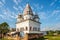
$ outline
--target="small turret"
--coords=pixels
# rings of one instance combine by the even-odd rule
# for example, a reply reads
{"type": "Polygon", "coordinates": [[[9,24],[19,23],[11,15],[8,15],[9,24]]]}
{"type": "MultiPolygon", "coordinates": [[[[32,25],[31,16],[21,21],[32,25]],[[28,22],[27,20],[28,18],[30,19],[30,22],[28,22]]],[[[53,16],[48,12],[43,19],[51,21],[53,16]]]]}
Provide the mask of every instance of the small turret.
{"type": "Polygon", "coordinates": [[[38,22],[39,22],[39,18],[40,19],[38,15],[39,14],[35,14],[34,16],[34,20],[38,22]]]}
{"type": "Polygon", "coordinates": [[[18,23],[23,21],[23,17],[22,14],[18,14],[17,21],[18,23]]]}

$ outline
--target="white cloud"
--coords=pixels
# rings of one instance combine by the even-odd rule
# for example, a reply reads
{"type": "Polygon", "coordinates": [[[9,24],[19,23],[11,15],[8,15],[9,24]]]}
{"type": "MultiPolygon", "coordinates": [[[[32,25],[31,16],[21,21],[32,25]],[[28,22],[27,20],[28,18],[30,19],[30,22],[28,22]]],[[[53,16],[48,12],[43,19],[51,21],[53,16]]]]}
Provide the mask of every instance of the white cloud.
{"type": "Polygon", "coordinates": [[[41,9],[40,8],[39,4],[32,4],[35,5],[31,8],[34,8],[35,6],[36,10],[37,10],[41,9]]]}
{"type": "Polygon", "coordinates": [[[20,3],[22,0],[16,0],[20,3]]]}
{"type": "Polygon", "coordinates": [[[54,27],[51,27],[51,30],[60,30],[60,23],[57,23],[52,26],[54,27]]]}
{"type": "Polygon", "coordinates": [[[53,10],[49,16],[48,15],[49,18],[57,16],[56,17],[56,19],[59,15],[60,14],[60,10],[53,10]]]}
{"type": "Polygon", "coordinates": [[[43,28],[42,31],[47,31],[51,30],[49,26],[47,26],[43,28]]]}
{"type": "Polygon", "coordinates": [[[0,13],[0,18],[3,19],[5,17],[1,14],[0,13]]]}
{"type": "Polygon", "coordinates": [[[47,19],[46,13],[44,12],[39,12],[39,15],[41,19],[47,19]]]}
{"type": "Polygon", "coordinates": [[[14,9],[18,11],[18,8],[15,6],[13,6],[14,9]]]}
{"type": "Polygon", "coordinates": [[[41,9],[45,8],[43,7],[45,6],[41,5],[41,9]]]}
{"type": "MultiPolygon", "coordinates": [[[[34,8],[35,7],[31,6],[31,9],[34,10],[34,8]]],[[[35,8],[35,10],[36,10],[36,9],[35,8]]]]}
{"type": "Polygon", "coordinates": [[[23,8],[22,5],[21,7],[20,5],[19,8],[22,12],[23,8]]]}
{"type": "Polygon", "coordinates": [[[54,2],[53,2],[49,5],[52,6],[56,3],[54,2]]]}
{"type": "Polygon", "coordinates": [[[0,0],[0,7],[4,6],[4,2],[3,4],[0,0]]]}
{"type": "Polygon", "coordinates": [[[5,5],[5,0],[3,0],[2,1],[5,5]]]}
{"type": "Polygon", "coordinates": [[[2,12],[4,13],[0,14],[0,18],[4,20],[7,20],[12,21],[16,19],[17,14],[13,12],[12,12],[8,9],[4,9],[2,12]]]}
{"type": "Polygon", "coordinates": [[[17,0],[13,0],[16,4],[17,6],[18,4],[17,0]]]}
{"type": "Polygon", "coordinates": [[[10,17],[2,14],[0,14],[0,18],[4,20],[9,20],[12,21],[8,18],[10,17]]]}
{"type": "Polygon", "coordinates": [[[41,11],[39,10],[43,10],[44,6],[42,3],[41,5],[37,3],[38,4],[33,4],[32,9],[39,12],[41,11]],[[35,10],[35,8],[36,8],[36,9],[35,10]]]}
{"type": "Polygon", "coordinates": [[[10,11],[9,9],[6,13],[7,16],[8,14],[9,18],[15,19],[16,18],[16,14],[15,13],[10,11]]]}
{"type": "Polygon", "coordinates": [[[56,21],[60,20],[60,15],[58,15],[56,19],[56,21]]]}
{"type": "Polygon", "coordinates": [[[16,15],[13,11],[11,14],[11,18],[16,19],[17,15],[17,13],[16,15]]]}
{"type": "Polygon", "coordinates": [[[51,2],[50,6],[53,6],[57,0],[53,0],[55,1],[51,2]]]}
{"type": "Polygon", "coordinates": [[[60,30],[60,23],[57,23],[53,24],[48,24],[51,26],[45,25],[46,26],[41,29],[43,31],[55,30],[60,30]]]}
{"type": "Polygon", "coordinates": [[[59,5],[56,9],[60,9],[59,5]]]}
{"type": "Polygon", "coordinates": [[[13,0],[13,2],[17,5],[23,0],[13,0]]]}
{"type": "Polygon", "coordinates": [[[53,10],[52,15],[50,16],[52,16],[56,15],[60,13],[60,10],[53,10]]]}

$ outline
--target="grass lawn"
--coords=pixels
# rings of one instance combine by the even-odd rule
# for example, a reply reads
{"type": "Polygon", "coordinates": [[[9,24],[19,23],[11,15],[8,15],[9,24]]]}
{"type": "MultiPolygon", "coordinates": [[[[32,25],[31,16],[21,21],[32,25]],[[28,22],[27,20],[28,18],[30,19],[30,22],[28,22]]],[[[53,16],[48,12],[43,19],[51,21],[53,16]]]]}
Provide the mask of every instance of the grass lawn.
{"type": "MultiPolygon", "coordinates": [[[[0,39],[1,40],[10,40],[6,38],[1,38],[3,39],[0,39]]],[[[11,38],[11,40],[12,40],[12,39],[11,38]]]]}
{"type": "Polygon", "coordinates": [[[47,38],[49,40],[60,40],[60,36],[44,36],[44,38],[47,38]]]}
{"type": "Polygon", "coordinates": [[[7,38],[3,38],[1,39],[0,40],[9,40],[7,38]]]}
{"type": "MultiPolygon", "coordinates": [[[[47,38],[48,40],[60,40],[60,36],[44,36],[44,38],[47,38]]],[[[9,40],[7,38],[2,38],[2,40],[9,40]]],[[[41,38],[39,40],[43,40],[41,38]]],[[[0,40],[1,40],[1,39],[0,40]]],[[[37,40],[38,40],[38,39],[37,40]]]]}

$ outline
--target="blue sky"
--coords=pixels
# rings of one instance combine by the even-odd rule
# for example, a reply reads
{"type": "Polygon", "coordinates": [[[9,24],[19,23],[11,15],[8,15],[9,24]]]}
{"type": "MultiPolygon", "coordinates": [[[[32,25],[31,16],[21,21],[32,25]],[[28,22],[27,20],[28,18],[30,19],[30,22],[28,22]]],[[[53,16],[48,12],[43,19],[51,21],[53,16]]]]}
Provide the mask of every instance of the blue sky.
{"type": "Polygon", "coordinates": [[[33,11],[33,13],[38,13],[40,18],[40,22],[42,23],[41,26],[41,30],[60,30],[60,0],[0,0],[0,23],[5,22],[7,22],[10,26],[11,27],[13,28],[17,26],[15,26],[16,20],[16,18],[19,13],[23,13],[23,11],[27,3],[29,3],[29,4],[31,7],[33,11]]]}

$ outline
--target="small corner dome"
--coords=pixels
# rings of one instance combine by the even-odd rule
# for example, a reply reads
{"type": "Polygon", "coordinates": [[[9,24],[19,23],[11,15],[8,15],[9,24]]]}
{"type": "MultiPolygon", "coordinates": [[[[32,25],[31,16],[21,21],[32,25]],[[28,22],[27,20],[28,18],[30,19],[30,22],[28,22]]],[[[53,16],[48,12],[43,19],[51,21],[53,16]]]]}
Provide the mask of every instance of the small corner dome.
{"type": "Polygon", "coordinates": [[[22,14],[20,12],[18,15],[18,18],[22,17],[22,14]]]}
{"type": "Polygon", "coordinates": [[[19,13],[18,16],[23,14],[19,13]]]}
{"type": "Polygon", "coordinates": [[[34,16],[35,18],[39,18],[38,14],[35,14],[34,16]]]}

